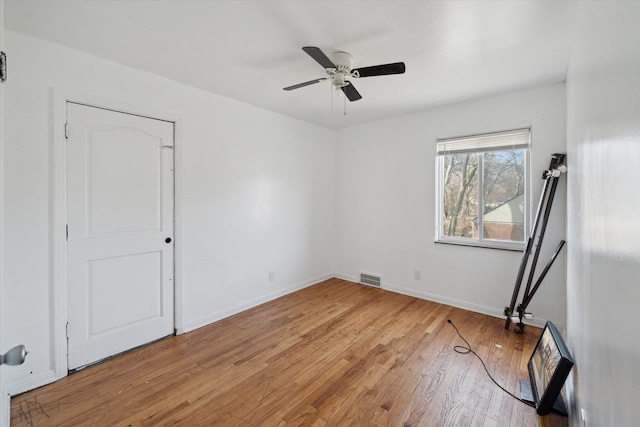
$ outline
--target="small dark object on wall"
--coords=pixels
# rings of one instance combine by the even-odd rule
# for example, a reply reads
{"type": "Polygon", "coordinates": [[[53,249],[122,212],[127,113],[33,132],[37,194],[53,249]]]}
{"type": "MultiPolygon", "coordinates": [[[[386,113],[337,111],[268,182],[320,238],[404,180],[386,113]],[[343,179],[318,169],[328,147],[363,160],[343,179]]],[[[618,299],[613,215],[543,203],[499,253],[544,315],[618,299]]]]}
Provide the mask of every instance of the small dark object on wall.
{"type": "Polygon", "coordinates": [[[0,81],[2,82],[6,81],[7,75],[6,56],[5,52],[0,52],[0,81]]]}

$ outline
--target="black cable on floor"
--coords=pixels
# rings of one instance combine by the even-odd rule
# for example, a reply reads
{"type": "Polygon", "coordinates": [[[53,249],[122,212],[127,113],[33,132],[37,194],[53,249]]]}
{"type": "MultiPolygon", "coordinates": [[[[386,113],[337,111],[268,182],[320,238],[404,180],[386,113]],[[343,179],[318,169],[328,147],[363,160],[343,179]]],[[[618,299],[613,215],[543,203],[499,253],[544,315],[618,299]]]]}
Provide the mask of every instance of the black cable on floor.
{"type": "Polygon", "coordinates": [[[482,359],[471,347],[467,340],[464,338],[455,325],[450,319],[446,320],[451,324],[456,331],[460,338],[466,343],[466,347],[461,345],[457,345],[453,347],[454,351],[460,354],[468,354],[470,353],[476,356],[480,361],[486,372],[489,377],[493,382],[496,385],[506,393],[515,399],[531,407],[535,408],[536,406],[532,403],[522,399],[507,390],[496,381],[492,376],[487,367],[482,359]]]}

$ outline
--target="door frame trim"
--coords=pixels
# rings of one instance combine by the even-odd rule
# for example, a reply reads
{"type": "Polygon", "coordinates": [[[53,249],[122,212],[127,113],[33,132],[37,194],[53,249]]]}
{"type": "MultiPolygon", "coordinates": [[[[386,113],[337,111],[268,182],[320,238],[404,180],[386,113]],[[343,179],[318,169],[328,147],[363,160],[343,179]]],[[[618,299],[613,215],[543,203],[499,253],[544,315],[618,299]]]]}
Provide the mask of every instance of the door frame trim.
{"type": "Polygon", "coordinates": [[[182,149],[182,131],[183,121],[182,116],[178,114],[67,90],[52,87],[52,139],[53,143],[52,154],[51,207],[52,217],[50,242],[50,275],[52,286],[52,338],[53,368],[57,380],[68,375],[68,364],[67,355],[68,349],[66,327],[68,316],[67,298],[68,294],[66,271],[67,267],[66,235],[67,163],[67,141],[65,136],[66,108],[68,102],[166,121],[174,123],[174,310],[174,328],[177,334],[184,333],[183,308],[182,262],[182,166],[183,162],[182,149]]]}

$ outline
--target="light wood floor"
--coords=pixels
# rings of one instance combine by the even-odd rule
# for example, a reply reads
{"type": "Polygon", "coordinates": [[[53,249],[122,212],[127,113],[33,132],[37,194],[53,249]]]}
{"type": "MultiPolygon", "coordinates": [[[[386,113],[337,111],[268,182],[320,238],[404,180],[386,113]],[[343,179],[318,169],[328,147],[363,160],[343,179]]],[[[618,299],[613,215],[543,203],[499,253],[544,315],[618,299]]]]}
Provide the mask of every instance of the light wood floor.
{"type": "Polygon", "coordinates": [[[503,320],[336,279],[332,279],[183,335],[169,338],[78,372],[55,383],[13,398],[11,406],[11,426],[301,426],[566,426],[567,419],[554,414],[539,418],[533,409],[507,395],[492,383],[475,357],[454,352],[453,345],[463,344],[447,320],[451,319],[486,363],[498,382],[516,394],[518,380],[527,378],[526,364],[541,330],[527,326],[524,336],[505,330],[503,320]]]}

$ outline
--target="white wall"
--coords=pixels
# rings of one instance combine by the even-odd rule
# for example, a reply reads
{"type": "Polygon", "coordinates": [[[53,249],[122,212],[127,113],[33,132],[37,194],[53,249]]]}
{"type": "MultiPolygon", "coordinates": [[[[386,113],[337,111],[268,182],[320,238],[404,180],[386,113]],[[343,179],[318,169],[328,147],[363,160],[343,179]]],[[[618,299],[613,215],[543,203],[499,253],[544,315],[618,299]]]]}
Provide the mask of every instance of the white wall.
{"type": "MultiPolygon", "coordinates": [[[[1,129],[4,128],[3,122],[4,112],[4,84],[0,82],[0,272],[3,271],[3,244],[4,240],[3,223],[3,172],[3,137],[1,129]]],[[[9,407],[10,397],[5,391],[4,366],[0,366],[0,425],[8,424],[9,414],[9,407]]],[[[4,10],[5,4],[4,0],[0,0],[0,51],[4,51],[4,10]]],[[[10,348],[3,338],[3,322],[2,315],[0,312],[0,354],[4,354],[10,348]]],[[[2,309],[3,293],[3,281],[2,274],[0,274],[0,309],[2,309]]]]}
{"type": "MultiPolygon", "coordinates": [[[[565,152],[565,85],[558,84],[446,107],[338,131],[336,139],[336,273],[345,278],[356,280],[360,271],[381,274],[385,288],[498,316],[509,303],[522,254],[518,252],[482,248],[435,244],[435,139],[532,126],[531,196],[533,200],[532,211],[536,209],[543,183],[541,173],[548,168],[551,153],[565,152]],[[422,280],[414,280],[414,270],[421,270],[422,280]]],[[[529,307],[538,319],[550,319],[562,326],[565,322],[565,255],[563,250],[529,307]]],[[[563,176],[558,189],[541,256],[539,272],[560,240],[565,238],[564,225],[566,197],[566,182],[563,176]]]]}
{"type": "Polygon", "coordinates": [[[574,372],[574,404],[570,425],[581,426],[580,409],[585,409],[587,416],[586,426],[636,426],[640,417],[640,342],[640,324],[637,320],[637,307],[640,300],[640,191],[640,47],[640,4],[636,2],[584,2],[578,4],[574,44],[567,82],[569,174],[568,187],[568,234],[569,238],[567,295],[568,343],[576,361],[574,372]]]}
{"type": "Polygon", "coordinates": [[[189,330],[324,278],[332,273],[334,133],[329,130],[170,81],[166,79],[7,30],[5,43],[11,63],[10,78],[5,87],[4,157],[2,166],[4,207],[2,293],[2,343],[25,343],[30,352],[24,365],[3,372],[10,393],[50,381],[53,370],[54,312],[53,278],[54,152],[52,133],[52,87],[178,114],[182,117],[182,159],[180,195],[182,264],[183,324],[189,330]],[[275,272],[275,282],[269,283],[268,272],[275,272]]]}

